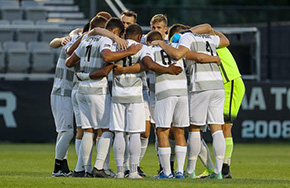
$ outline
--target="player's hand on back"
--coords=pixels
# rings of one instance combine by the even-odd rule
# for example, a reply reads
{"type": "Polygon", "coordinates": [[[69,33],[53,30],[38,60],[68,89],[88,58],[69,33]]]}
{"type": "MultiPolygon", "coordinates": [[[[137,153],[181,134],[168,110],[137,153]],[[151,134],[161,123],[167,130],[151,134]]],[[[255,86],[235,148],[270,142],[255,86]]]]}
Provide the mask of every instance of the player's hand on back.
{"type": "Polygon", "coordinates": [[[221,60],[217,55],[217,61],[216,62],[218,65],[219,67],[221,64],[221,60]]]}
{"type": "Polygon", "coordinates": [[[151,44],[151,45],[160,46],[160,43],[165,42],[161,40],[154,40],[156,41],[152,41],[151,44]]]}
{"type": "Polygon", "coordinates": [[[114,40],[117,44],[118,45],[118,49],[125,50],[129,47],[128,46],[127,41],[117,36],[116,36],[114,40]]]}
{"type": "Polygon", "coordinates": [[[182,69],[180,66],[176,66],[175,67],[176,63],[171,64],[168,68],[169,71],[168,72],[169,74],[176,75],[180,74],[183,70],[182,69]]]}
{"type": "Polygon", "coordinates": [[[123,74],[123,67],[121,65],[117,64],[116,64],[113,70],[113,74],[115,75],[119,75],[123,74]]]}
{"type": "Polygon", "coordinates": [[[140,44],[135,45],[137,44],[133,44],[127,49],[132,55],[135,54],[141,50],[143,46],[144,45],[140,44]]]}
{"type": "Polygon", "coordinates": [[[68,36],[64,38],[63,38],[61,42],[61,45],[64,46],[73,39],[69,36],[68,36]]]}

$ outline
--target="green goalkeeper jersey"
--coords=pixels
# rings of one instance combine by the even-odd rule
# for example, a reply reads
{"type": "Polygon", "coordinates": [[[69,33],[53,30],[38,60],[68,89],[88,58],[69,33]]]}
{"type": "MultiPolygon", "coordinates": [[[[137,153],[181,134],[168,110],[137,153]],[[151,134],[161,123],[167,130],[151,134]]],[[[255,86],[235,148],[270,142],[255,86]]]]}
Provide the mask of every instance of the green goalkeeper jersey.
{"type": "Polygon", "coordinates": [[[239,77],[241,77],[241,75],[239,71],[238,67],[235,60],[232,55],[230,51],[225,47],[217,49],[217,53],[220,58],[222,63],[221,64],[219,67],[222,74],[223,79],[224,83],[226,83],[239,77]]]}

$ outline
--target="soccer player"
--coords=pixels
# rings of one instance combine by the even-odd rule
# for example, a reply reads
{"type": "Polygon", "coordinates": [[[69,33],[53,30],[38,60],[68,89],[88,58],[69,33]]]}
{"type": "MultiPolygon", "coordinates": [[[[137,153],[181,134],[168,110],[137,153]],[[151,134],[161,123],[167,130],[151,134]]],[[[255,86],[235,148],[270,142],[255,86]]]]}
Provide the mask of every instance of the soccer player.
{"type": "MultiPolygon", "coordinates": [[[[186,175],[192,178],[195,178],[195,168],[197,157],[200,151],[201,142],[200,133],[201,128],[207,123],[210,127],[213,138],[213,146],[216,163],[214,171],[209,178],[222,179],[221,171],[225,150],[225,141],[221,126],[224,122],[222,111],[224,103],[224,90],[222,77],[217,64],[215,63],[199,63],[195,61],[186,60],[187,68],[190,72],[190,123],[188,141],[188,163],[186,171],[186,175]]],[[[191,33],[186,33],[181,36],[179,41],[179,45],[177,49],[167,45],[162,41],[154,41],[153,44],[160,45],[167,54],[174,59],[181,59],[189,50],[201,52],[210,55],[216,56],[216,47],[224,47],[229,45],[229,41],[222,33],[215,31],[218,36],[202,35],[191,33]]]]}
{"type": "MultiPolygon", "coordinates": [[[[114,151],[117,168],[117,178],[124,178],[123,166],[125,147],[125,131],[130,134],[129,148],[130,156],[130,171],[129,178],[141,178],[137,171],[137,167],[139,163],[139,158],[141,150],[140,133],[145,131],[145,110],[143,100],[141,75],[137,72],[122,72],[127,74],[118,75],[116,69],[114,72],[114,80],[112,92],[112,117],[113,121],[111,129],[115,132],[114,151]],[[143,125],[139,123],[144,121],[143,125]]],[[[122,70],[128,70],[124,68],[134,67],[140,61],[151,69],[167,73],[176,74],[180,72],[180,68],[172,66],[166,68],[158,65],[152,61],[153,57],[151,51],[144,45],[143,48],[136,54],[127,58],[117,62],[117,65],[124,67],[122,70]]],[[[125,38],[127,39],[130,45],[137,44],[140,42],[142,35],[142,28],[138,25],[134,24],[129,26],[126,30],[125,38]]]]}
{"type": "Polygon", "coordinates": [[[64,40],[56,39],[52,40],[50,44],[52,47],[56,48],[64,45],[61,50],[59,58],[56,66],[55,75],[53,86],[51,94],[51,106],[56,128],[57,133],[58,133],[55,151],[55,166],[54,170],[52,174],[53,177],[65,177],[69,176],[70,172],[67,162],[66,156],[69,144],[74,135],[73,130],[73,110],[71,98],[71,94],[73,86],[73,79],[74,69],[70,67],[70,69],[65,66],[66,53],[66,49],[72,44],[79,35],[78,34],[79,30],[75,30],[70,33],[71,37],[64,38],[64,40]]]}
{"type": "MultiPolygon", "coordinates": [[[[109,62],[114,61],[135,53],[139,50],[137,46],[133,46],[126,51],[120,52],[111,52],[112,40],[106,37],[98,36],[90,36],[85,38],[84,37],[78,48],[66,62],[66,65],[70,67],[80,60],[81,64],[81,70],[85,72],[77,75],[81,80],[78,91],[78,101],[80,106],[80,110],[82,127],[85,130],[82,142],[83,156],[83,161],[85,166],[86,176],[103,177],[109,177],[104,170],[104,162],[108,154],[113,135],[109,130],[109,121],[111,100],[108,91],[108,85],[106,76],[107,76],[113,67],[113,65],[109,63],[105,63],[102,61],[109,62]],[[89,155],[92,149],[93,141],[93,129],[102,129],[102,135],[98,143],[98,153],[94,169],[91,172],[91,168],[88,164],[89,155]],[[90,80],[90,72],[94,70],[98,70],[96,74],[97,78],[96,80],[90,80]]],[[[117,18],[111,18],[106,25],[106,29],[119,36],[124,29],[122,22],[117,18]]],[[[104,23],[99,21],[98,24],[104,23]]]]}
{"type": "Polygon", "coordinates": [[[124,25],[125,29],[130,25],[135,24],[137,21],[137,14],[133,11],[126,10],[121,13],[121,18],[120,18],[122,22],[124,25]]]}

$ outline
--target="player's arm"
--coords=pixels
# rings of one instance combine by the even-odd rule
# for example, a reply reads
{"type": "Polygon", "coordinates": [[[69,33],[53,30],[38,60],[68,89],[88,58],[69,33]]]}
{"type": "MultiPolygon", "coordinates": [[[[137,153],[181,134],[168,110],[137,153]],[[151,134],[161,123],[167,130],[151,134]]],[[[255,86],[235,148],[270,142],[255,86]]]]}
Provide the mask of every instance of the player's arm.
{"type": "Polygon", "coordinates": [[[72,55],[75,50],[76,50],[80,43],[83,37],[86,33],[83,33],[81,37],[80,37],[70,46],[66,49],[66,53],[69,55],[72,55]]]}
{"type": "Polygon", "coordinates": [[[218,64],[219,66],[221,63],[220,58],[217,56],[213,56],[202,53],[200,53],[192,51],[188,51],[185,56],[186,58],[186,60],[193,60],[199,63],[213,63],[213,62],[218,64]]]}
{"type": "Polygon", "coordinates": [[[97,70],[90,73],[86,73],[80,72],[76,73],[76,75],[78,78],[78,79],[82,81],[91,79],[94,80],[102,78],[107,76],[110,72],[115,66],[114,64],[109,63],[105,63],[103,68],[102,66],[102,68],[97,70]]]}
{"type": "Polygon", "coordinates": [[[171,64],[169,67],[165,67],[158,64],[153,61],[151,57],[147,56],[146,56],[142,59],[142,63],[149,69],[155,72],[162,73],[169,73],[167,74],[177,75],[181,73],[182,72],[182,68],[178,66],[175,66],[176,63],[171,64]]]}
{"type": "Polygon", "coordinates": [[[60,38],[55,38],[50,42],[49,46],[50,44],[50,47],[54,48],[58,48],[66,45],[67,43],[71,41],[71,37],[69,36],[60,38]]]}
{"type": "Polygon", "coordinates": [[[225,47],[230,45],[230,43],[227,37],[222,33],[216,30],[213,30],[213,34],[217,35],[218,37],[219,35],[220,41],[218,48],[219,47],[225,47]]]}
{"type": "Polygon", "coordinates": [[[105,49],[101,51],[101,56],[105,62],[111,62],[116,61],[128,56],[136,54],[141,49],[143,45],[141,44],[136,44],[138,45],[132,44],[127,50],[116,52],[112,52],[111,50],[107,49],[105,49]]]}
{"type": "Polygon", "coordinates": [[[70,68],[74,66],[80,59],[74,52],[70,57],[67,58],[65,64],[66,62],[66,66],[70,68]]]}
{"type": "Polygon", "coordinates": [[[137,63],[131,66],[125,67],[122,66],[117,64],[116,65],[113,70],[114,75],[118,75],[126,73],[139,73],[147,70],[147,67],[143,64],[140,62],[141,63],[137,63]]]}
{"type": "Polygon", "coordinates": [[[178,60],[184,56],[189,50],[188,48],[181,46],[180,46],[177,48],[175,48],[167,44],[164,41],[158,40],[152,42],[152,45],[159,45],[166,53],[167,54],[171,57],[176,60],[178,60]]]}
{"type": "Polygon", "coordinates": [[[190,29],[191,32],[201,34],[211,34],[213,30],[213,29],[210,24],[201,24],[196,26],[195,26],[190,29]]]}
{"type": "Polygon", "coordinates": [[[127,41],[123,39],[111,32],[106,29],[97,27],[95,28],[90,31],[89,30],[88,36],[97,35],[99,35],[107,37],[111,39],[118,44],[118,48],[121,49],[126,49],[128,48],[127,43],[127,41]]]}

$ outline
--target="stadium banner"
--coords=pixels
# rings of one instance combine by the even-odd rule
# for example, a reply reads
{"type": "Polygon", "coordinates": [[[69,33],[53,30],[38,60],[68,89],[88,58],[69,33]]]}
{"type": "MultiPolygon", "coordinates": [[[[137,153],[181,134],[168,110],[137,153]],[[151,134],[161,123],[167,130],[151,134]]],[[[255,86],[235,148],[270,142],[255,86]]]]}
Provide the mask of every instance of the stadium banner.
{"type": "MultiPolygon", "coordinates": [[[[0,80],[0,141],[17,142],[55,142],[56,136],[54,122],[50,106],[50,94],[52,86],[52,80],[46,81],[10,81],[0,80]]],[[[290,141],[290,83],[267,83],[245,82],[246,92],[238,117],[234,124],[232,131],[235,142],[262,142],[285,141],[290,141]]],[[[204,135],[207,142],[212,140],[209,132],[204,135]]],[[[150,142],[154,142],[154,132],[151,130],[150,142]]]]}

